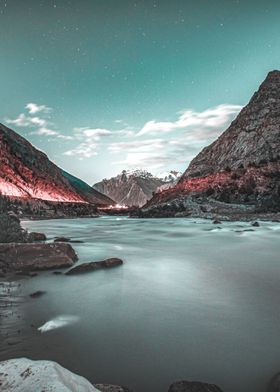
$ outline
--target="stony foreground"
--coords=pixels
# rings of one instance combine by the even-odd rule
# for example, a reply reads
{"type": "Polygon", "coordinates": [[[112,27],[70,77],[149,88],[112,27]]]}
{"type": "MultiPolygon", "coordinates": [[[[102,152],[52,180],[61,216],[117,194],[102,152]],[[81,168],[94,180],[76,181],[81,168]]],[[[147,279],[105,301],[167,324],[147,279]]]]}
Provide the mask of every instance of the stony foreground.
{"type": "MultiPolygon", "coordinates": [[[[0,362],[0,390],[3,392],[100,392],[134,392],[127,387],[108,384],[97,384],[93,385],[85,378],[73,373],[61,366],[57,363],[52,361],[40,360],[35,361],[25,358],[18,358],[0,362]]],[[[216,385],[193,381],[177,381],[170,385],[168,392],[224,392],[216,385]]],[[[270,382],[265,392],[280,392],[280,378],[278,373],[270,382]]]]}

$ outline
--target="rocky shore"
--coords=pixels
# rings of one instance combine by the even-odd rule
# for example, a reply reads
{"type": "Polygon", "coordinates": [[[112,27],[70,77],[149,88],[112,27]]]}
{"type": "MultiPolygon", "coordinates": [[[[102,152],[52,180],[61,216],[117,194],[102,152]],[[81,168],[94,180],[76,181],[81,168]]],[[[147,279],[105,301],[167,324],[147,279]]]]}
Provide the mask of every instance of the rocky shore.
{"type": "MultiPolygon", "coordinates": [[[[57,363],[52,361],[39,360],[35,361],[25,358],[18,358],[0,362],[0,389],[4,392],[37,392],[37,391],[52,392],[134,392],[126,386],[120,386],[108,384],[96,384],[92,385],[87,379],[71,372],[57,363]]],[[[168,392],[223,392],[221,388],[215,384],[211,384],[195,381],[180,380],[173,383],[169,387],[168,392]]],[[[260,390],[263,392],[280,392],[280,375],[276,374],[269,382],[267,386],[260,390]]]]}
{"type": "MultiPolygon", "coordinates": [[[[42,270],[49,269],[56,273],[64,273],[63,268],[65,268],[65,275],[73,275],[74,280],[76,274],[89,273],[103,269],[120,266],[124,263],[121,259],[115,258],[73,265],[77,260],[77,255],[71,245],[71,238],[65,237],[58,237],[52,242],[46,242],[47,238],[44,233],[28,232],[22,229],[19,219],[13,214],[0,214],[0,273],[3,279],[9,278],[15,274],[29,274],[33,277],[42,270]],[[61,272],[56,270],[62,268],[61,272]]],[[[70,392],[74,391],[85,392],[97,391],[104,392],[133,392],[129,387],[106,384],[91,384],[84,378],[72,373],[53,361],[35,361],[25,358],[18,358],[0,362],[0,391],[26,392],[45,391],[70,392]]],[[[172,383],[167,392],[223,392],[223,389],[216,385],[197,381],[182,380],[172,383]]],[[[280,392],[280,378],[277,374],[268,384],[267,388],[260,388],[260,392],[280,392]]],[[[46,293],[40,290],[29,295],[35,300],[46,293]]],[[[222,223],[217,216],[213,223],[218,225],[222,223]]],[[[252,222],[252,226],[258,226],[259,222],[252,222]]]]}
{"type": "Polygon", "coordinates": [[[131,212],[130,215],[133,218],[179,218],[184,217],[208,219],[218,219],[224,221],[253,221],[257,220],[268,221],[280,221],[280,212],[256,208],[256,205],[247,205],[235,203],[228,203],[209,198],[202,195],[196,196],[191,195],[187,197],[183,193],[182,196],[178,196],[175,200],[170,198],[163,201],[159,200],[157,204],[149,203],[143,208],[131,212]]]}

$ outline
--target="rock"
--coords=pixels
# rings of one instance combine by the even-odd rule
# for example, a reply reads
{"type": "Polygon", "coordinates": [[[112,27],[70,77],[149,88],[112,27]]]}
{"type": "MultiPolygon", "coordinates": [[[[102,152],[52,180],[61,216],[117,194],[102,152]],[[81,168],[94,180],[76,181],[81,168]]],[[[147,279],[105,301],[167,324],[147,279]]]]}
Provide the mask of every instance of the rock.
{"type": "Polygon", "coordinates": [[[36,244],[32,243],[22,244],[17,244],[13,243],[11,244],[0,244],[0,259],[4,264],[8,271],[21,271],[25,272],[27,271],[44,270],[58,268],[64,268],[72,266],[78,258],[74,250],[70,244],[61,243],[51,244],[36,244]]]}
{"type": "Polygon", "coordinates": [[[111,258],[98,262],[100,263],[102,267],[106,268],[110,268],[122,265],[123,263],[123,261],[121,259],[117,258],[111,258]]]}
{"type": "Polygon", "coordinates": [[[33,361],[26,358],[18,358],[16,359],[11,359],[6,361],[0,362],[0,386],[1,392],[49,392],[98,392],[98,390],[87,380],[83,377],[77,375],[64,368],[55,362],[51,361],[33,361]]]}
{"type": "Polygon", "coordinates": [[[217,385],[213,384],[209,384],[200,382],[184,381],[177,381],[170,385],[168,392],[222,392],[222,391],[217,385]]]}
{"type": "Polygon", "coordinates": [[[57,275],[61,275],[63,273],[60,271],[53,271],[53,274],[57,275]]]}
{"type": "Polygon", "coordinates": [[[110,258],[105,260],[96,262],[83,263],[73,268],[66,272],[66,275],[72,275],[90,272],[98,270],[104,268],[110,268],[122,265],[123,263],[122,259],[116,258],[110,258]]]}
{"type": "Polygon", "coordinates": [[[215,224],[221,224],[223,223],[219,220],[215,219],[215,221],[214,219],[212,223],[215,224]]]}
{"type": "Polygon", "coordinates": [[[40,297],[45,294],[45,291],[39,291],[41,290],[37,291],[31,294],[30,295],[31,298],[36,298],[40,297]]]}
{"type": "Polygon", "coordinates": [[[270,381],[267,388],[267,392],[280,392],[280,373],[277,373],[270,381]]]}
{"type": "Polygon", "coordinates": [[[256,221],[252,223],[251,226],[255,227],[259,227],[260,226],[259,222],[256,221]]]}
{"type": "Polygon", "coordinates": [[[41,241],[46,241],[47,239],[46,235],[44,233],[32,232],[28,234],[28,241],[32,242],[41,241]]]}
{"type": "Polygon", "coordinates": [[[15,216],[3,213],[4,214],[0,214],[0,243],[4,243],[17,242],[23,243],[27,241],[27,233],[21,226],[19,220],[15,218],[15,216]]]}
{"type": "Polygon", "coordinates": [[[94,387],[98,389],[99,391],[104,392],[133,392],[132,390],[124,386],[120,386],[108,384],[94,384],[94,387]]]}
{"type": "Polygon", "coordinates": [[[16,275],[25,276],[34,277],[38,275],[38,274],[34,272],[24,271],[18,271],[15,273],[16,275]]]}
{"type": "Polygon", "coordinates": [[[61,242],[76,243],[84,243],[84,241],[80,240],[72,240],[71,238],[65,237],[56,237],[54,240],[54,242],[61,242]]]}
{"type": "Polygon", "coordinates": [[[71,240],[70,238],[66,237],[56,237],[54,240],[54,242],[70,242],[71,240]]]}

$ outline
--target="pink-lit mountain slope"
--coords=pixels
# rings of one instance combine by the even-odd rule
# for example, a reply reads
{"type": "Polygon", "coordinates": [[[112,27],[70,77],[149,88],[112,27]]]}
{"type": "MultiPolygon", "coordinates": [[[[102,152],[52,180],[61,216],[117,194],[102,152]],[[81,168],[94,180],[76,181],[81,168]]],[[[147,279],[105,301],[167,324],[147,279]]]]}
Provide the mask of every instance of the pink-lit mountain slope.
{"type": "Polygon", "coordinates": [[[95,190],[84,182],[62,170],[48,159],[47,155],[33,147],[28,141],[12,130],[0,123],[0,194],[7,196],[25,199],[37,199],[60,202],[89,203],[102,206],[115,204],[111,199],[95,190]]]}

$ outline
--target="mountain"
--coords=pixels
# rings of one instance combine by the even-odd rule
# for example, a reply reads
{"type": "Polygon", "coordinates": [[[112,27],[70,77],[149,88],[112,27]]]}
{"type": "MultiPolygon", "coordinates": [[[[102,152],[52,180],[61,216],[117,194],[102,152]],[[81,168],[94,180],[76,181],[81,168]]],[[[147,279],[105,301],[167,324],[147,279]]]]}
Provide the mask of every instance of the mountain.
{"type": "Polygon", "coordinates": [[[89,203],[97,205],[110,205],[115,203],[111,199],[104,195],[93,189],[86,183],[62,170],[48,159],[47,155],[34,147],[25,139],[12,130],[1,124],[0,126],[0,194],[11,197],[26,199],[37,199],[54,202],[89,203]]]}
{"type": "Polygon", "coordinates": [[[167,183],[173,183],[178,182],[178,181],[182,175],[182,172],[178,172],[178,171],[173,170],[169,172],[162,172],[157,174],[156,177],[167,183]]]}
{"type": "Polygon", "coordinates": [[[237,117],[220,137],[210,145],[202,150],[192,161],[174,188],[156,194],[144,207],[142,211],[142,215],[165,215],[169,216],[180,215],[192,215],[209,217],[219,215],[236,218],[257,214],[280,211],[280,71],[272,71],[267,76],[257,92],[253,96],[247,106],[243,108],[237,117]]]}
{"type": "Polygon", "coordinates": [[[104,179],[100,182],[93,185],[93,188],[102,193],[103,193],[113,199],[118,205],[135,206],[143,206],[153,195],[157,188],[166,183],[164,180],[156,177],[144,170],[123,170],[122,173],[109,179],[104,179]]]}
{"type": "Polygon", "coordinates": [[[169,171],[171,172],[166,172],[160,173],[156,176],[163,181],[164,181],[164,184],[160,186],[156,189],[156,193],[165,190],[172,188],[176,187],[175,186],[178,182],[182,175],[182,172],[174,171],[169,171]]]}

